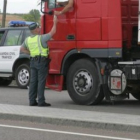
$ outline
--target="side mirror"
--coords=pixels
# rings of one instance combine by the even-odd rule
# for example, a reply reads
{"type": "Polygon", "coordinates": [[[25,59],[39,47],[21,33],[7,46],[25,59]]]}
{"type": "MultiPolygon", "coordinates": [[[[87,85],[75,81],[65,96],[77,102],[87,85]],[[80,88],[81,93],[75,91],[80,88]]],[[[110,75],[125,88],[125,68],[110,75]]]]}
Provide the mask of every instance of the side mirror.
{"type": "MultiPolygon", "coordinates": [[[[44,15],[45,14],[53,15],[53,11],[52,10],[47,12],[45,12],[44,7],[44,2],[48,2],[48,6],[49,4],[50,0],[41,0],[41,11],[44,15]]],[[[56,0],[51,0],[51,1],[55,1],[56,0]]]]}
{"type": "Polygon", "coordinates": [[[56,8],[56,0],[48,0],[48,7],[49,9],[53,9],[56,8]]]}

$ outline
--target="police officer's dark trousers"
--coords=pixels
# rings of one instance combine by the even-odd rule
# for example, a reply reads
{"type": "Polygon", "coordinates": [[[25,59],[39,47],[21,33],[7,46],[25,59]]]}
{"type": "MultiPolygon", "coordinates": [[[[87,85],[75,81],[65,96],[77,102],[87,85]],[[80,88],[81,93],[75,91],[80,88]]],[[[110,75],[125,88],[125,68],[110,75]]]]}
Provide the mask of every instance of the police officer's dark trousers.
{"type": "Polygon", "coordinates": [[[38,104],[43,104],[45,101],[45,97],[44,93],[45,89],[46,79],[48,72],[48,63],[47,59],[43,60],[45,59],[31,59],[30,62],[30,69],[31,75],[29,89],[29,98],[30,104],[32,104],[36,102],[37,96],[38,98],[38,104]]]}

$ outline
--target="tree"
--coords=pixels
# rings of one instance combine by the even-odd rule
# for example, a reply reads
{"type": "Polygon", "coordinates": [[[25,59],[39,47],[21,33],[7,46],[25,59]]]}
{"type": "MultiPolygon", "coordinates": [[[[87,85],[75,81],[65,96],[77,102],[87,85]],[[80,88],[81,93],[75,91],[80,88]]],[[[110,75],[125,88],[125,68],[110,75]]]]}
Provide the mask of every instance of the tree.
{"type": "Polygon", "coordinates": [[[34,9],[30,11],[29,14],[27,14],[23,15],[23,18],[27,21],[40,22],[40,15],[41,17],[39,10],[34,9]]]}

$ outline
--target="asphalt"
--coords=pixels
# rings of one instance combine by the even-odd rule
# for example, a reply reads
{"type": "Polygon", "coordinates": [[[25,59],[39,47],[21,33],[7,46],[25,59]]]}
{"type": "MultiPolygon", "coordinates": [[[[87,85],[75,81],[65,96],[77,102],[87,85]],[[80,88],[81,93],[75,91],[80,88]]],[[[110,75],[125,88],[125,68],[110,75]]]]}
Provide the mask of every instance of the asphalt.
{"type": "Polygon", "coordinates": [[[66,109],[62,109],[50,107],[36,107],[26,106],[16,105],[0,104],[0,117],[1,119],[26,121],[43,123],[47,123],[59,125],[68,125],[80,127],[98,128],[105,129],[123,131],[140,132],[140,116],[138,115],[119,114],[115,113],[110,113],[91,111],[71,110],[66,109]]]}

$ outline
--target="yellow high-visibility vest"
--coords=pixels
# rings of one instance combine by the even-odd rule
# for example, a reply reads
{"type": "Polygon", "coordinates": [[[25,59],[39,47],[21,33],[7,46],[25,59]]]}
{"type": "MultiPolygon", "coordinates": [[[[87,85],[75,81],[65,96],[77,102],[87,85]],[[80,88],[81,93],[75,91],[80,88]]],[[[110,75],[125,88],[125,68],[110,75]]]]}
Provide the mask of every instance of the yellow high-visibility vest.
{"type": "Polygon", "coordinates": [[[33,57],[41,55],[42,56],[48,57],[49,51],[48,45],[45,49],[42,45],[41,42],[41,36],[39,35],[37,35],[33,37],[28,37],[25,41],[25,43],[27,46],[30,52],[30,56],[33,57]]]}

